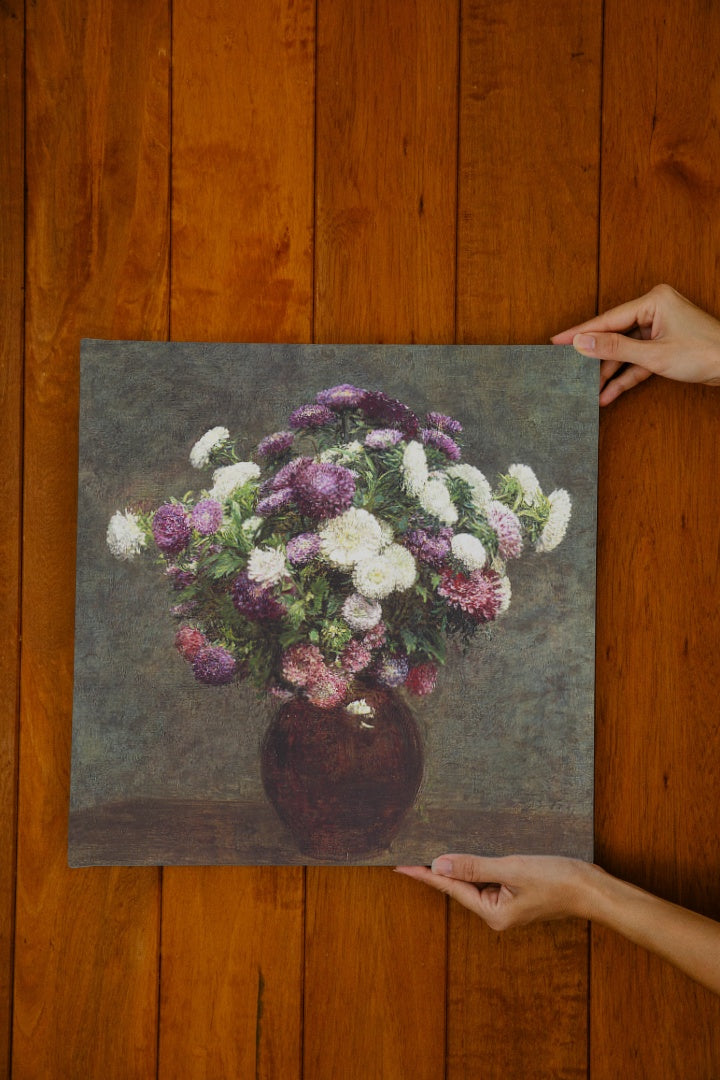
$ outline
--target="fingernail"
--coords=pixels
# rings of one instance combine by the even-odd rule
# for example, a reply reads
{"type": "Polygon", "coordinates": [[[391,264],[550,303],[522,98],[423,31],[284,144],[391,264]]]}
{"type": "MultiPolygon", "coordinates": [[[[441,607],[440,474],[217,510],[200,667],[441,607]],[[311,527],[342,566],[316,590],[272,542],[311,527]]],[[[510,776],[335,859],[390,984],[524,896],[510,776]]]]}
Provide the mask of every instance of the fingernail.
{"type": "Polygon", "coordinates": [[[574,337],[573,342],[574,347],[581,349],[585,349],[589,351],[594,351],[596,347],[596,340],[594,336],[585,334],[579,334],[574,337]]]}
{"type": "Polygon", "coordinates": [[[443,857],[433,860],[431,868],[433,872],[442,875],[452,875],[453,868],[451,860],[443,857]]]}

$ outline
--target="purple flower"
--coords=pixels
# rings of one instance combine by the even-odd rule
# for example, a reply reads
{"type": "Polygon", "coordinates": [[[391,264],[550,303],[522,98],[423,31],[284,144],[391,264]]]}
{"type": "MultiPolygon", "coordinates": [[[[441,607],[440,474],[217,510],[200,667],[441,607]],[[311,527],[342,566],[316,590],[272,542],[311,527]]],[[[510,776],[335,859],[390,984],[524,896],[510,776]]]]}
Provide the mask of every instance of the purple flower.
{"type": "Polygon", "coordinates": [[[249,620],[256,622],[281,618],[286,614],[286,609],[273,594],[272,589],[251,580],[248,576],[247,571],[243,571],[235,580],[232,590],[233,602],[237,610],[249,620]]]}
{"type": "Polygon", "coordinates": [[[436,448],[442,452],[446,457],[453,461],[459,461],[461,456],[460,448],[457,444],[450,436],[439,430],[431,428],[425,428],[420,432],[423,444],[436,448]]]}
{"type": "Polygon", "coordinates": [[[431,533],[424,529],[416,529],[406,533],[403,539],[404,544],[418,560],[438,569],[443,565],[451,547],[452,529],[444,528],[437,533],[431,533]]]}
{"type": "Polygon", "coordinates": [[[316,396],[316,401],[322,405],[338,411],[356,408],[360,405],[366,392],[349,384],[342,384],[320,391],[316,396]]]}
{"type": "Polygon", "coordinates": [[[500,556],[504,559],[516,558],[522,553],[523,545],[522,529],[520,521],[517,516],[510,508],[499,502],[492,501],[488,510],[488,522],[497,534],[500,556]]]}
{"type": "Polygon", "coordinates": [[[268,516],[288,505],[292,500],[293,494],[291,488],[285,488],[272,492],[264,498],[259,501],[255,509],[256,514],[260,516],[268,516]]]}
{"type": "Polygon", "coordinates": [[[334,412],[324,405],[312,403],[303,405],[293,411],[289,418],[289,426],[297,429],[321,427],[336,422],[337,418],[334,412]]]}
{"type": "Polygon", "coordinates": [[[191,519],[193,527],[203,536],[209,536],[216,532],[222,524],[223,512],[222,505],[217,500],[208,498],[197,503],[192,512],[191,519]]]}
{"type": "Polygon", "coordinates": [[[413,412],[405,405],[398,400],[391,398],[381,391],[367,391],[360,403],[360,407],[366,417],[393,425],[412,437],[416,435],[419,428],[419,421],[413,412]]]}
{"type": "Polygon", "coordinates": [[[191,536],[192,530],[190,519],[184,508],[178,504],[169,503],[160,506],[153,516],[152,530],[155,541],[159,549],[165,553],[170,554],[178,553],[186,547],[191,536]]]}
{"type": "Polygon", "coordinates": [[[171,580],[174,589],[180,590],[194,583],[196,579],[196,574],[188,570],[184,570],[177,566],[169,566],[166,571],[167,575],[171,580]]]}
{"type": "Polygon", "coordinates": [[[426,416],[427,423],[442,432],[453,434],[459,434],[463,429],[462,424],[453,418],[441,413],[435,412],[428,412],[426,416]]]}
{"type": "Polygon", "coordinates": [[[367,433],[364,441],[366,446],[372,449],[386,449],[396,444],[402,440],[402,433],[396,429],[388,428],[383,429],[375,429],[367,433]]]}
{"type": "Polygon", "coordinates": [[[182,603],[171,608],[171,616],[184,618],[192,616],[196,613],[199,605],[197,600],[189,600],[182,603]]]}
{"type": "Polygon", "coordinates": [[[260,490],[263,495],[270,491],[277,491],[292,486],[293,479],[298,470],[303,468],[307,464],[312,463],[312,458],[305,456],[301,456],[293,459],[285,465],[281,467],[275,475],[270,480],[263,484],[260,490]]]}
{"type": "Polygon", "coordinates": [[[383,654],[373,669],[373,675],[380,684],[391,688],[398,687],[404,683],[409,671],[409,665],[407,657],[401,654],[397,655],[383,654]]]}
{"type": "Polygon", "coordinates": [[[302,467],[295,471],[292,481],[293,496],[298,507],[302,513],[316,520],[335,516],[350,507],[355,491],[355,475],[345,467],[328,463],[317,463],[308,460],[302,467]]]}
{"type": "Polygon", "coordinates": [[[193,674],[198,681],[212,685],[220,685],[228,683],[234,678],[237,668],[236,660],[228,651],[221,647],[208,646],[199,649],[192,661],[193,674]]]}
{"type": "Polygon", "coordinates": [[[256,452],[261,456],[270,459],[278,457],[292,446],[295,436],[294,432],[290,431],[280,431],[272,434],[266,437],[258,444],[256,452]]]}
{"type": "Polygon", "coordinates": [[[318,555],[321,549],[321,542],[320,537],[315,533],[308,532],[297,535],[289,540],[286,547],[286,552],[288,560],[292,565],[299,566],[304,565],[309,562],[318,555]]]}

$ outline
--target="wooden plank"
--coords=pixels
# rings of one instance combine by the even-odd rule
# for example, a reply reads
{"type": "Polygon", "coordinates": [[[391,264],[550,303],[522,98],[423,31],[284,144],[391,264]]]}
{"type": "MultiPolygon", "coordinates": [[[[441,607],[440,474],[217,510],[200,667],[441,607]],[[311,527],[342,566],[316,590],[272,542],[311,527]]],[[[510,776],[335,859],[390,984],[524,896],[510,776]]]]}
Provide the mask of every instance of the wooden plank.
{"type": "Polygon", "coordinates": [[[79,337],[84,336],[163,337],[167,326],[168,55],[169,35],[166,0],[152,0],[131,12],[125,2],[96,4],[74,0],[40,0],[27,11],[27,271],[23,619],[17,927],[13,1077],[149,1077],[155,1075],[158,944],[158,872],[153,869],[68,870],[66,854],[72,688],[79,337]]]}
{"type": "MultiPolygon", "coordinates": [[[[456,112],[458,13],[456,4],[414,0],[393,5],[374,0],[344,5],[321,0],[318,11],[315,336],[318,341],[452,342],[454,331],[456,112]]],[[[308,869],[305,1005],[305,1074],[315,1080],[374,1076],[433,1078],[444,1076],[446,909],[444,899],[384,869],[308,869]]]]}
{"type": "Polygon", "coordinates": [[[4,822],[0,840],[0,1073],[9,1068],[10,1056],[13,941],[15,902],[17,786],[17,747],[20,647],[20,598],[23,338],[24,310],[24,135],[23,112],[24,80],[24,0],[5,5],[0,12],[0,120],[2,135],[0,142],[0,460],[4,462],[0,475],[0,504],[4,509],[4,522],[0,537],[0,563],[5,569],[3,589],[0,593],[0,622],[4,628],[5,643],[0,655],[0,818],[4,822]]]}
{"type": "MultiPolygon", "coordinates": [[[[175,339],[310,341],[312,334],[312,265],[314,109],[314,3],[283,0],[239,6],[231,0],[174,3],[173,120],[173,211],[172,334],[175,339]]],[[[300,1074],[301,1050],[304,876],[302,868],[222,868],[165,870],[163,896],[163,954],[160,1037],[160,1075],[170,1077],[293,1077],[300,1074]]]]}
{"type": "MultiPolygon", "coordinates": [[[[543,342],[559,327],[595,308],[601,46],[601,4],[568,2],[554,5],[509,1],[496,5],[468,0],[463,9],[461,50],[458,272],[458,340],[462,342],[543,342]]],[[[582,923],[568,922],[495,934],[467,912],[453,905],[450,914],[448,1033],[448,1077],[488,1076],[580,1077],[587,1071],[587,929],[582,923]]]]}
{"type": "MultiPolygon", "coordinates": [[[[608,869],[673,900],[720,919],[720,857],[717,840],[720,811],[720,743],[717,736],[717,702],[720,678],[717,656],[718,537],[717,500],[708,493],[708,478],[719,474],[720,398],[712,390],[649,381],[606,411],[602,422],[599,563],[609,589],[598,597],[598,737],[597,818],[598,858],[608,869]]],[[[664,279],[719,316],[717,295],[718,199],[720,192],[720,139],[716,122],[720,103],[720,12],[700,2],[652,2],[636,10],[612,0],[606,4],[601,275],[600,308],[635,296],[664,279]],[[643,48],[627,50],[622,41],[643,41],[643,48]]],[[[599,927],[592,933],[592,1076],[635,1075],[713,1076],[720,1074],[720,1000],[657,960],[599,927]]]]}

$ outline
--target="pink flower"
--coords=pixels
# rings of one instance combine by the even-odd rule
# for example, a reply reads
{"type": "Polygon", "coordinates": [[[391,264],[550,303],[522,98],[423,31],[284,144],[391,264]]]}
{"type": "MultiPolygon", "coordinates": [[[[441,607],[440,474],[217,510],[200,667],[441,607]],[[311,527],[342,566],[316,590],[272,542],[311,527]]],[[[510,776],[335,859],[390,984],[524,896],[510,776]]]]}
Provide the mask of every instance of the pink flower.
{"type": "Polygon", "coordinates": [[[362,642],[366,648],[371,650],[379,648],[385,644],[386,638],[386,629],[383,622],[378,622],[375,626],[367,631],[362,638],[362,642]]]}
{"type": "Polygon", "coordinates": [[[310,681],[306,688],[306,694],[309,701],[318,707],[329,709],[341,704],[347,696],[348,684],[341,674],[326,668],[310,681]]]}
{"type": "Polygon", "coordinates": [[[447,568],[442,571],[442,579],[437,591],[447,602],[450,607],[462,610],[475,622],[485,622],[493,620],[499,612],[502,601],[502,592],[500,584],[500,576],[494,571],[485,569],[473,571],[468,577],[462,573],[455,574],[447,568]]]}
{"type": "Polygon", "coordinates": [[[183,626],[177,632],[175,636],[175,647],[183,658],[188,661],[194,660],[198,652],[207,645],[207,639],[198,629],[188,626],[183,626]]]}
{"type": "Polygon", "coordinates": [[[320,676],[325,670],[325,665],[323,657],[318,647],[308,643],[299,643],[289,647],[282,656],[282,674],[286,681],[297,687],[306,687],[311,680],[320,676]]]}
{"type": "Polygon", "coordinates": [[[340,656],[340,661],[344,670],[350,673],[357,673],[363,670],[370,664],[372,657],[371,651],[360,641],[356,640],[352,640],[348,644],[340,656]]]}
{"type": "Polygon", "coordinates": [[[437,666],[431,663],[424,663],[412,667],[409,672],[405,682],[405,687],[411,692],[419,696],[424,696],[433,692],[436,685],[438,671],[437,666]]]}

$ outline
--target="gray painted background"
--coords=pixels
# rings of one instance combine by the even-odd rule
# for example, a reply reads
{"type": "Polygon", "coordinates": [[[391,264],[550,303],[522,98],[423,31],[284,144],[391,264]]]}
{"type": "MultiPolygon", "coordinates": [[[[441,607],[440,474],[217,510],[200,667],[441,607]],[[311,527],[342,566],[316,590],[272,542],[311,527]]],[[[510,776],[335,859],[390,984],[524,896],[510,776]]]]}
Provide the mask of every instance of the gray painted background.
{"type": "Polygon", "coordinates": [[[262,436],[287,427],[288,413],[323,388],[345,381],[396,396],[422,417],[430,409],[450,414],[463,421],[463,459],[481,469],[491,482],[514,461],[533,467],[545,492],[565,486],[573,498],[573,513],[567,537],[553,553],[529,554],[508,565],[514,595],[509,612],[493,626],[490,638],[479,634],[466,657],[452,646],[433,695],[411,701],[425,741],[425,776],[418,799],[387,855],[369,863],[426,862],[448,849],[497,854],[518,850],[592,857],[593,699],[598,368],[568,347],[319,346],[245,345],[88,341],[82,347],[74,712],[69,856],[71,865],[163,863],[303,863],[303,858],[265,799],[259,773],[258,747],[273,710],[250,686],[200,686],[173,646],[175,628],[168,585],[150,558],[119,563],[105,546],[106,527],[112,514],[142,502],[152,506],[209,484],[210,472],[193,470],[187,457],[194,442],[210,427],[226,425],[248,457],[262,436]]]}

